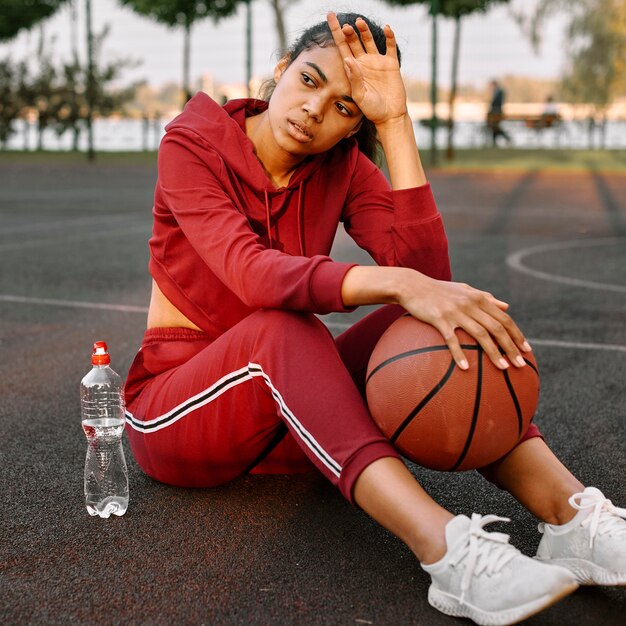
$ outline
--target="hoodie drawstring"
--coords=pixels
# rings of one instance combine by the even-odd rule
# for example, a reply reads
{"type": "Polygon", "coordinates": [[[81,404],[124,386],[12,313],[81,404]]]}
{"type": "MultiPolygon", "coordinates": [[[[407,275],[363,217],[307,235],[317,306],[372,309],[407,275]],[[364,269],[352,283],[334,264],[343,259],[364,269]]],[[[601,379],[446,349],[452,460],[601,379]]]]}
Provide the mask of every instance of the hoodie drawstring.
{"type": "MultiPolygon", "coordinates": [[[[300,255],[305,257],[304,236],[302,230],[303,206],[302,200],[303,192],[303,181],[299,183],[298,193],[297,218],[297,231],[300,255]]],[[[266,188],[264,191],[266,214],[266,226],[269,242],[269,248],[273,250],[273,243],[271,231],[270,210],[270,204],[268,192],[266,188]]]]}
{"type": "Polygon", "coordinates": [[[303,184],[302,180],[299,185],[298,196],[297,219],[297,226],[299,247],[301,256],[305,256],[304,243],[304,238],[302,228],[303,206],[302,202],[303,184]]]}
{"type": "Polygon", "coordinates": [[[273,245],[271,231],[270,216],[269,197],[267,189],[264,190],[265,197],[266,219],[266,227],[269,240],[269,248],[272,249],[273,245]]]}

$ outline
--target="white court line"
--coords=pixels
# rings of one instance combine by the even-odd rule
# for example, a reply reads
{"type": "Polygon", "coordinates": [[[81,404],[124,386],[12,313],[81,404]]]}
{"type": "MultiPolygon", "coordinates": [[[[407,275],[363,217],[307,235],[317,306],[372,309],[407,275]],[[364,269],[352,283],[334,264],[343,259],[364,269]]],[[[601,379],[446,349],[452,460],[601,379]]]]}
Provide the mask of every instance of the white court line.
{"type": "Polygon", "coordinates": [[[583,342],[574,342],[555,340],[546,340],[534,338],[529,338],[528,341],[532,346],[536,345],[543,346],[578,349],[591,350],[604,350],[626,352],[626,346],[611,344],[585,343],[583,342]]]}
{"type": "MultiPolygon", "coordinates": [[[[615,344],[605,344],[578,342],[573,342],[557,340],[550,340],[534,338],[527,339],[531,345],[546,346],[565,348],[583,349],[592,350],[604,350],[626,352],[626,346],[615,344]]],[[[342,323],[328,322],[325,326],[337,330],[346,330],[352,326],[350,324],[342,323]]]]}
{"type": "Polygon", "coordinates": [[[27,233],[41,231],[61,230],[68,227],[86,225],[96,225],[101,223],[105,225],[114,222],[134,221],[138,216],[124,214],[122,215],[94,216],[90,217],[74,218],[63,220],[45,221],[0,228],[0,236],[12,234],[27,233]]]}
{"type": "Polygon", "coordinates": [[[0,244],[0,252],[16,250],[21,250],[27,248],[37,248],[47,245],[52,245],[74,241],[80,241],[109,236],[114,235],[132,235],[141,234],[150,235],[151,230],[148,224],[132,227],[104,230],[98,232],[88,233],[77,233],[73,235],[67,235],[62,234],[52,237],[15,242],[6,244],[0,244]]]}
{"type": "MultiPolygon", "coordinates": [[[[87,189],[68,189],[25,191],[3,191],[0,195],[0,201],[25,200],[38,200],[63,199],[101,199],[104,194],[110,193],[111,188],[89,188],[87,189]]],[[[133,188],[125,190],[116,189],[116,191],[127,193],[138,190],[133,188]]]]}
{"type": "Polygon", "coordinates": [[[53,299],[37,298],[8,295],[0,295],[0,302],[53,306],[90,309],[105,310],[132,313],[147,313],[149,308],[127,305],[111,304],[64,300],[60,299],[53,299]]]}
{"type": "Polygon", "coordinates": [[[529,268],[522,262],[526,257],[545,252],[575,248],[615,245],[626,242],[626,238],[622,237],[582,240],[576,240],[540,245],[520,250],[507,256],[506,263],[511,268],[520,272],[544,280],[579,287],[610,291],[621,293],[626,293],[626,286],[617,284],[604,283],[561,276],[529,268]]]}
{"type": "MultiPolygon", "coordinates": [[[[127,313],[147,313],[149,308],[137,306],[88,302],[57,299],[49,299],[0,294],[0,302],[4,302],[20,304],[27,304],[103,310],[127,313]]],[[[603,344],[529,338],[528,340],[531,345],[537,345],[564,348],[626,352],[626,346],[611,344],[603,344]]],[[[350,328],[351,324],[331,322],[327,322],[326,326],[331,329],[344,330],[350,328]]]]}

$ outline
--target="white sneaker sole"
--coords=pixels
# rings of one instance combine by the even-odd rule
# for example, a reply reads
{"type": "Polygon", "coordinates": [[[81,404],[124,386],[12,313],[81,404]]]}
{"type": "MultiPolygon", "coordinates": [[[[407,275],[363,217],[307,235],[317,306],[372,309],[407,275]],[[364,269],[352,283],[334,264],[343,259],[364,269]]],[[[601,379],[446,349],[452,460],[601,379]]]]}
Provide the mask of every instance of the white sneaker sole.
{"type": "Polygon", "coordinates": [[[481,626],[505,626],[518,623],[547,608],[579,588],[577,583],[570,583],[550,594],[545,595],[523,605],[502,611],[492,612],[482,610],[468,603],[461,604],[460,599],[430,585],[428,596],[428,600],[431,606],[448,615],[456,617],[464,617],[469,618],[481,626]]]}
{"type": "Polygon", "coordinates": [[[626,572],[612,572],[590,561],[582,559],[577,559],[541,558],[537,556],[534,558],[545,563],[559,566],[568,569],[576,578],[579,584],[584,585],[626,586],[626,572]]]}

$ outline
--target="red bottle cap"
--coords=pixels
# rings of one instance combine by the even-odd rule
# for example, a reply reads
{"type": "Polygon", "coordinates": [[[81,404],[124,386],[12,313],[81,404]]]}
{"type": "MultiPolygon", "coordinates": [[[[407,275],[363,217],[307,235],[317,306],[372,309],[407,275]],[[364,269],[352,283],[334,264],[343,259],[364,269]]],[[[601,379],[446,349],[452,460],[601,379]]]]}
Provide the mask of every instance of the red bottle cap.
{"type": "Polygon", "coordinates": [[[110,364],[110,359],[106,342],[102,341],[97,341],[93,344],[92,365],[106,365],[110,364]]]}

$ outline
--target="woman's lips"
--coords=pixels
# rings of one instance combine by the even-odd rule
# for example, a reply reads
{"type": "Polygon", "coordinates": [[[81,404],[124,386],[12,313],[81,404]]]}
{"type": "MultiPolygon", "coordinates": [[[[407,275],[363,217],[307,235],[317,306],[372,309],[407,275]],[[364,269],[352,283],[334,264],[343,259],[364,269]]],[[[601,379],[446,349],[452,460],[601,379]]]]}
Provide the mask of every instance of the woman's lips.
{"type": "Polygon", "coordinates": [[[302,143],[306,143],[311,142],[313,138],[311,133],[307,126],[299,122],[291,120],[288,120],[288,127],[290,136],[302,143]]]}

